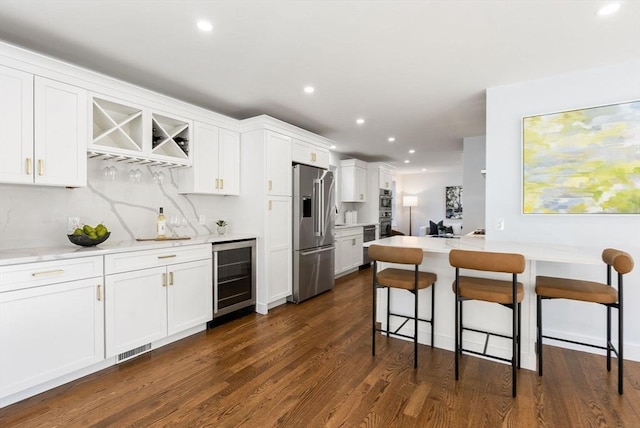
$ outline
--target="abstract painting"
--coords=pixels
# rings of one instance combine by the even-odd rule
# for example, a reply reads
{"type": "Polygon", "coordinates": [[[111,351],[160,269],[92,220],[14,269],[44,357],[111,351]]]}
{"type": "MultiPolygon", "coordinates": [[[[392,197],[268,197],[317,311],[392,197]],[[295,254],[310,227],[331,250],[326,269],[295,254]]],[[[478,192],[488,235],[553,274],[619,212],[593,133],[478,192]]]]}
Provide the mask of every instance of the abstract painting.
{"type": "Polygon", "coordinates": [[[462,219],[462,186],[447,186],[446,189],[446,195],[445,199],[446,205],[446,219],[462,219]]]}
{"type": "Polygon", "coordinates": [[[640,214],[640,101],[628,102],[523,118],[523,214],[640,214]]]}

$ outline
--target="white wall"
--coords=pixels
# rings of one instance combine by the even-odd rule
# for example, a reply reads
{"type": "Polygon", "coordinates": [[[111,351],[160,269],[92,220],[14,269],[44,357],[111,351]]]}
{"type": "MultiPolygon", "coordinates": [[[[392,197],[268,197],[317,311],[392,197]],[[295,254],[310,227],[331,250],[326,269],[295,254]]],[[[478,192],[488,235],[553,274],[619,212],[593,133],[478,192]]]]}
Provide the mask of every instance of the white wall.
{"type": "Polygon", "coordinates": [[[485,209],[486,205],[485,186],[485,180],[481,173],[486,167],[486,136],[477,136],[464,138],[463,143],[463,187],[462,200],[463,210],[464,230],[468,233],[476,229],[480,229],[485,228],[485,209]]]}
{"type": "Polygon", "coordinates": [[[418,195],[418,206],[411,208],[411,233],[417,237],[420,226],[428,226],[430,220],[437,222],[444,219],[444,224],[454,226],[454,232],[459,233],[460,227],[464,220],[464,204],[463,208],[463,220],[446,220],[445,215],[445,186],[462,186],[462,159],[459,167],[446,171],[428,173],[409,174],[397,175],[396,181],[397,196],[394,201],[396,205],[397,221],[395,229],[409,235],[409,208],[402,206],[402,198],[406,195],[418,195]]]}
{"type": "MultiPolygon", "coordinates": [[[[523,241],[581,246],[599,254],[603,248],[613,247],[628,251],[640,264],[640,215],[521,215],[521,121],[524,116],[574,109],[640,99],[640,60],[627,63],[487,89],[487,156],[486,199],[487,240],[502,241],[523,241]],[[496,230],[495,225],[498,219],[504,219],[504,230],[496,230]]],[[[602,345],[605,323],[604,308],[577,302],[555,301],[545,303],[545,329],[551,332],[556,329],[569,332],[579,339],[591,339],[602,345]]],[[[640,286],[640,268],[636,266],[635,270],[627,276],[625,291],[625,357],[640,360],[640,286]]],[[[596,267],[548,263],[539,265],[538,274],[551,275],[564,275],[599,281],[605,281],[603,265],[596,267]]]]}

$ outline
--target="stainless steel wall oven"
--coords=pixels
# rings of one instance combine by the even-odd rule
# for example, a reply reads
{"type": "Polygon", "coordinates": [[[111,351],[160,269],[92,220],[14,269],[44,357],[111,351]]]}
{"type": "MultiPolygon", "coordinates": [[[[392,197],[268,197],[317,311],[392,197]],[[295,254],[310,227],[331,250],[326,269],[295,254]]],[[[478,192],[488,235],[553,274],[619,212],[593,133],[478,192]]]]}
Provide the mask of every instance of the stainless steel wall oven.
{"type": "Polygon", "coordinates": [[[380,233],[379,231],[380,238],[383,238],[391,236],[392,212],[392,194],[390,190],[380,189],[379,198],[379,221],[380,233]]]}

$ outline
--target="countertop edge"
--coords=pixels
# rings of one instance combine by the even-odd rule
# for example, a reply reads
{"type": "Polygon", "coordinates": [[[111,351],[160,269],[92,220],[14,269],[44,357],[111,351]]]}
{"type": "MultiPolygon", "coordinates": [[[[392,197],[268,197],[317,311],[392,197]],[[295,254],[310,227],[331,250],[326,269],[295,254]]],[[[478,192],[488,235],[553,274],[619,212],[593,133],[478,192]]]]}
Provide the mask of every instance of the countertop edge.
{"type": "Polygon", "coordinates": [[[85,257],[100,256],[125,252],[165,248],[170,248],[206,244],[210,244],[260,238],[255,234],[229,234],[221,235],[213,234],[195,236],[188,240],[137,241],[133,240],[117,241],[109,241],[94,247],[82,247],[72,244],[48,247],[11,249],[0,250],[0,267],[21,264],[46,261],[62,260],[85,257]]]}

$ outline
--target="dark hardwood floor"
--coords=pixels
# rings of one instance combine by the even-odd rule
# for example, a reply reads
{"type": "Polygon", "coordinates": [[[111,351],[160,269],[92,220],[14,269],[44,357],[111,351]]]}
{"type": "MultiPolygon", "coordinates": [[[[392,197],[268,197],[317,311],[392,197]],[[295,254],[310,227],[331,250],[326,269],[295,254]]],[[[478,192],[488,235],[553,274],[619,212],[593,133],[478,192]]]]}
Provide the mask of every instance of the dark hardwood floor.
{"type": "Polygon", "coordinates": [[[419,369],[412,369],[412,343],[396,339],[379,338],[376,357],[371,357],[370,318],[370,273],[368,269],[339,279],[334,290],[299,305],[288,304],[272,310],[268,316],[251,314],[16,404],[0,409],[0,427],[148,427],[165,426],[188,427],[313,427],[336,426],[393,427],[592,427],[640,427],[640,363],[625,361],[624,396],[617,395],[616,372],[607,373],[604,357],[549,346],[545,348],[545,375],[541,379],[533,371],[521,370],[518,376],[518,397],[511,398],[510,367],[470,356],[462,357],[460,381],[453,380],[453,352],[419,346],[419,369]]]}

